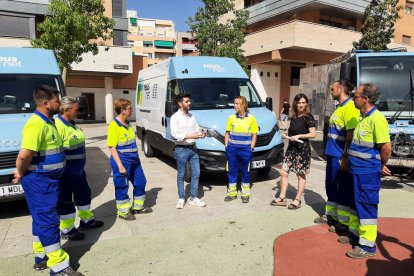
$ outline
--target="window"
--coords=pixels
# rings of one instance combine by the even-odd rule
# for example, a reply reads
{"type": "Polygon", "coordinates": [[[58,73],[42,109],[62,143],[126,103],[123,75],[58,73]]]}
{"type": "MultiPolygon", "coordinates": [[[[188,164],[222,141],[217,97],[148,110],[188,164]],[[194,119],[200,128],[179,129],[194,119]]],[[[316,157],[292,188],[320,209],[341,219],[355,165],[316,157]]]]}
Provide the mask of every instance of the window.
{"type": "Polygon", "coordinates": [[[122,17],[123,13],[123,7],[122,9],[123,3],[123,1],[121,0],[112,0],[112,17],[122,17]]]}
{"type": "Polygon", "coordinates": [[[411,45],[411,36],[409,36],[403,35],[402,38],[402,44],[411,45]]]}
{"type": "Polygon", "coordinates": [[[147,48],[152,48],[153,46],[153,42],[151,41],[143,41],[143,46],[147,48]]]}
{"type": "Polygon", "coordinates": [[[128,40],[127,43],[128,46],[134,46],[134,41],[132,40],[128,40]]]}
{"type": "Polygon", "coordinates": [[[148,58],[152,59],[153,57],[153,53],[146,53],[148,57],[148,58]]]}
{"type": "Polygon", "coordinates": [[[405,6],[405,10],[406,14],[410,14],[411,15],[413,11],[414,3],[412,2],[407,1],[405,6]]]}

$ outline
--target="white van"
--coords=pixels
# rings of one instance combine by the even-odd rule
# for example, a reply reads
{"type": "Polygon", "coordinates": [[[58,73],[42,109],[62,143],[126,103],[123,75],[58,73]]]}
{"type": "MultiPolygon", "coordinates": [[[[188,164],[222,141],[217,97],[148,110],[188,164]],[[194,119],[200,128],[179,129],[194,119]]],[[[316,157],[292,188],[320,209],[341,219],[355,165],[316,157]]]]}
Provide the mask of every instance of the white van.
{"type": "Polygon", "coordinates": [[[172,157],[175,145],[171,135],[169,123],[172,115],[178,108],[176,100],[178,94],[191,94],[191,111],[201,128],[207,130],[207,139],[198,139],[196,144],[199,151],[201,171],[224,171],[227,163],[224,145],[224,137],[227,118],[234,112],[234,97],[239,96],[245,96],[248,102],[250,112],[256,117],[259,127],[259,132],[252,162],[252,169],[256,169],[261,173],[267,173],[271,170],[271,166],[281,162],[283,158],[283,144],[277,123],[277,118],[271,110],[272,106],[271,98],[266,99],[266,103],[262,102],[248,76],[234,59],[218,57],[190,56],[186,57],[173,57],[165,61],[140,71],[138,79],[136,101],[136,124],[137,136],[141,140],[144,152],[147,157],[151,157],[159,153],[163,153],[172,157]]]}

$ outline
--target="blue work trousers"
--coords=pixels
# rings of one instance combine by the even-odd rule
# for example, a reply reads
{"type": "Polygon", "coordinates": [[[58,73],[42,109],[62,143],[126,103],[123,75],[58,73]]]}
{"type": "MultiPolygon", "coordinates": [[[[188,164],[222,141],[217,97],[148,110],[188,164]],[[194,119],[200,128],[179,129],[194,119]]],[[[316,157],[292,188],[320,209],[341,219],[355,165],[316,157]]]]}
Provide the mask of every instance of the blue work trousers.
{"type": "Polygon", "coordinates": [[[370,174],[353,174],[354,184],[354,191],[356,211],[359,219],[357,226],[359,237],[359,246],[366,251],[374,253],[376,251],[376,247],[375,243],[377,235],[378,203],[379,205],[380,177],[380,173],[374,173],[370,174]]]}
{"type": "Polygon", "coordinates": [[[200,174],[200,163],[198,151],[196,147],[184,147],[176,146],[174,153],[177,164],[177,179],[178,197],[181,199],[185,199],[184,180],[185,171],[186,171],[187,162],[189,162],[191,170],[191,198],[198,197],[198,189],[200,174]]]}
{"type": "Polygon", "coordinates": [[[76,212],[75,206],[90,206],[91,202],[91,190],[86,177],[85,171],[77,172],[71,171],[70,163],[75,161],[69,161],[68,159],[65,171],[61,180],[61,186],[60,190],[59,197],[58,211],[59,215],[66,215],[71,214],[76,212]]]}
{"type": "Polygon", "coordinates": [[[126,170],[126,175],[120,174],[118,166],[111,155],[110,162],[113,173],[113,179],[115,187],[115,197],[117,201],[129,200],[128,192],[129,186],[129,180],[133,186],[133,196],[137,197],[145,195],[145,189],[147,181],[145,176],[140,162],[127,162],[121,159],[122,164],[126,170]]]}
{"type": "Polygon", "coordinates": [[[226,148],[227,162],[227,166],[229,183],[232,184],[237,183],[237,179],[239,170],[240,168],[242,179],[242,183],[249,184],[251,180],[250,173],[250,166],[252,158],[252,151],[250,146],[242,147],[236,147],[231,144],[229,144],[226,148]]]}

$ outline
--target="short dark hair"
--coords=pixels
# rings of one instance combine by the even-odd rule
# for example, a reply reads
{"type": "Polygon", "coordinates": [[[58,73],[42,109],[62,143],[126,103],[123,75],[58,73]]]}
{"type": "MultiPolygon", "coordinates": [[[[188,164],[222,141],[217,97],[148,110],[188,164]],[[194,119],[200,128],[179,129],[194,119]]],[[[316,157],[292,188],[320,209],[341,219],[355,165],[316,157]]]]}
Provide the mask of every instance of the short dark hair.
{"type": "Polygon", "coordinates": [[[363,92],[362,90],[361,96],[367,97],[368,98],[370,103],[373,104],[378,101],[379,97],[378,88],[375,84],[371,83],[360,84],[363,88],[363,92]]]}
{"type": "Polygon", "coordinates": [[[177,95],[177,103],[178,103],[182,102],[184,98],[191,98],[191,94],[181,94],[177,95]]]}
{"type": "Polygon", "coordinates": [[[341,79],[336,81],[333,83],[337,83],[343,87],[344,91],[348,96],[355,87],[349,80],[343,79],[341,79]]]}
{"type": "Polygon", "coordinates": [[[49,101],[54,97],[60,98],[59,97],[59,90],[58,90],[54,87],[47,85],[41,85],[37,87],[36,87],[33,93],[33,98],[37,106],[42,105],[40,104],[44,101],[49,101]]]}

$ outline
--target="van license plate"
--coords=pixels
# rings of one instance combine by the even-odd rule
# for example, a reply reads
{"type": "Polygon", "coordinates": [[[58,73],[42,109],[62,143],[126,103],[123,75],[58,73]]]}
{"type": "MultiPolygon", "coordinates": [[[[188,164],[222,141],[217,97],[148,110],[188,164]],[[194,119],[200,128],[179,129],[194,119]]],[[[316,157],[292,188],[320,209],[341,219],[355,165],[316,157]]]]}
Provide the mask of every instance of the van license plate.
{"type": "Polygon", "coordinates": [[[0,196],[8,196],[22,194],[24,193],[22,186],[19,184],[15,184],[17,185],[1,186],[0,189],[0,196]]]}
{"type": "Polygon", "coordinates": [[[260,160],[258,161],[253,161],[252,163],[252,167],[253,169],[260,168],[261,168],[265,167],[266,163],[266,161],[264,160],[260,160]]]}

